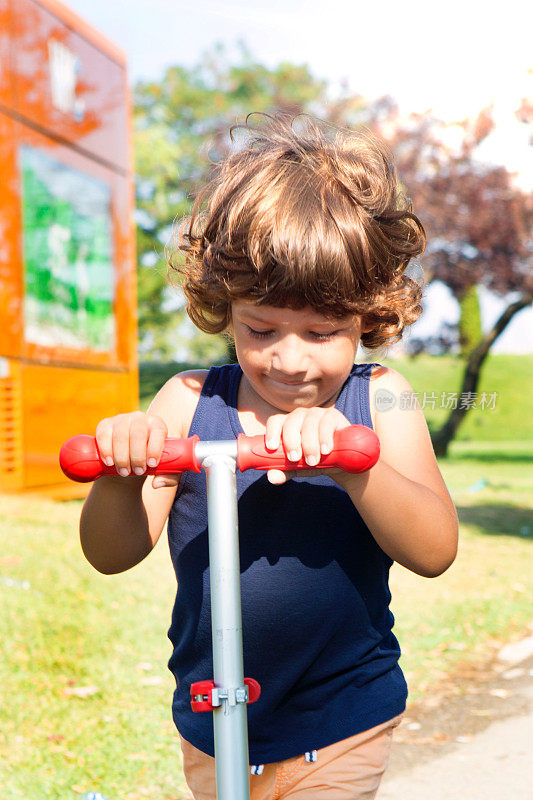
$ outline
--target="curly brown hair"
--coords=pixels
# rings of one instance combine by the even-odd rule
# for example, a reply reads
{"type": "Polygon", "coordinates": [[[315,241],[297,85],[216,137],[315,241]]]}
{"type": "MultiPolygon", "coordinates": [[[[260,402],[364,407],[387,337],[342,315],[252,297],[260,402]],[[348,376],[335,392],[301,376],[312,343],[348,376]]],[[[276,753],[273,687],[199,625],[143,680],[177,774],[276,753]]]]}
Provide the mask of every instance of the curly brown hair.
{"type": "Polygon", "coordinates": [[[297,309],[309,306],[325,316],[340,317],[356,312],[372,330],[362,334],[361,343],[368,349],[399,341],[404,329],[420,317],[422,288],[404,273],[411,259],[425,250],[425,232],[408,199],[403,196],[389,148],[367,130],[353,131],[333,126],[306,115],[261,115],[262,125],[251,125],[249,114],[244,125],[233,126],[230,131],[243,130],[248,143],[217,166],[215,177],[197,196],[191,216],[178,223],[175,238],[177,250],[185,252],[185,266],[178,266],[170,255],[169,267],[182,275],[188,314],[197,327],[206,332],[221,333],[231,327],[231,301],[242,299],[271,306],[297,309]]]}

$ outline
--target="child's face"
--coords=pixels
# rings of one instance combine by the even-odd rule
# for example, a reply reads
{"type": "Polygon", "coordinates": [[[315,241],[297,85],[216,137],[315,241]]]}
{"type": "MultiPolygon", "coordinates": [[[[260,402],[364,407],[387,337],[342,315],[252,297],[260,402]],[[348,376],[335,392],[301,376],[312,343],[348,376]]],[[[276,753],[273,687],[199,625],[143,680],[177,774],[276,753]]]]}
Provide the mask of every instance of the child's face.
{"type": "Polygon", "coordinates": [[[332,404],[353,366],[362,330],[360,317],[352,315],[339,319],[328,318],[307,307],[301,310],[256,305],[245,301],[235,301],[232,305],[232,323],[238,360],[251,389],[276,411],[290,412],[298,407],[308,408],[332,404]]]}

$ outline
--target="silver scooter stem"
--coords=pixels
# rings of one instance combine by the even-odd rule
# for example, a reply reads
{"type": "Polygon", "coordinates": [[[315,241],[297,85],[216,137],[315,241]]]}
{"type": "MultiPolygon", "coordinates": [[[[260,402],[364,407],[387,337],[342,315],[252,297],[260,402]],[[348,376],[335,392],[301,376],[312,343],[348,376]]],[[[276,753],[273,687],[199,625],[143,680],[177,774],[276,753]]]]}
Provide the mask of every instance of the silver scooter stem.
{"type": "Polygon", "coordinates": [[[236,442],[213,448],[214,442],[197,442],[196,454],[207,475],[208,521],[214,684],[216,688],[212,691],[217,800],[250,800],[247,707],[248,690],[244,682],[237,500],[236,475],[236,442]]]}

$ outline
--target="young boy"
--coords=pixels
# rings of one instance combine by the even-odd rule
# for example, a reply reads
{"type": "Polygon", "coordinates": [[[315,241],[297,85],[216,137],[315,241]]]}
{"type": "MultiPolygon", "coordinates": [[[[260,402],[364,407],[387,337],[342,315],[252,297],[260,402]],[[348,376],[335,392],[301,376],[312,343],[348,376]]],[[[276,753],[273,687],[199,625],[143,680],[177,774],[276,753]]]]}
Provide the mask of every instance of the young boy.
{"type": "Polygon", "coordinates": [[[100,454],[123,475],[98,479],[85,503],[81,520],[82,545],[87,558],[100,572],[113,573],[133,567],[153,549],[166,521],[178,588],[169,635],[174,647],[169,666],[177,680],[172,712],[181,737],[186,778],[196,800],[215,800],[212,718],[190,711],[189,684],[212,674],[205,475],[195,473],[146,479],[145,470],[159,461],[165,437],[198,434],[202,440],[231,439],[240,433],[265,435],[267,447],[283,446],[291,461],[304,455],[310,471],[237,473],[245,675],[255,677],[263,687],[260,699],[248,708],[252,800],[281,798],[367,800],[374,797],[388,760],[392,732],[405,708],[407,689],[398,661],[401,651],[392,630],[388,576],[393,560],[422,576],[435,577],[448,568],[456,556],[458,526],[455,509],[439,470],[421,409],[400,406],[400,394],[412,391],[401,374],[373,363],[353,365],[360,341],[369,349],[397,340],[420,313],[420,288],[404,274],[410,259],[424,250],[424,227],[399,194],[397,175],[386,147],[371,136],[327,129],[312,120],[301,134],[284,118],[269,119],[261,128],[248,127],[250,142],[221,165],[214,180],[200,196],[178,244],[186,253],[183,284],[190,317],[204,332],[232,332],[239,363],[175,375],[157,394],[146,415],[138,411],[102,420],[95,431],[100,454]],[[332,450],[334,430],[356,423],[373,427],[382,443],[379,462],[365,474],[350,475],[338,470],[314,470],[321,454],[332,450]]]}

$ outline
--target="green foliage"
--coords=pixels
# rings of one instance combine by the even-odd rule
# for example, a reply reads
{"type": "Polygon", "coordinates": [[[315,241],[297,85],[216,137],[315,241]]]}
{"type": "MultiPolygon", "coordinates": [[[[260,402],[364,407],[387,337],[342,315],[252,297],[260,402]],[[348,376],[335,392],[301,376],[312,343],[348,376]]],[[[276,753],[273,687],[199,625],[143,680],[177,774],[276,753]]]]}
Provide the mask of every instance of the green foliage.
{"type": "Polygon", "coordinates": [[[164,384],[175,375],[181,372],[189,370],[203,368],[199,364],[192,362],[140,362],[139,367],[140,401],[143,410],[145,410],[153,398],[164,384]]]}
{"type": "Polygon", "coordinates": [[[460,317],[458,326],[459,336],[459,340],[461,347],[461,358],[467,359],[471,352],[480,341],[482,334],[481,315],[479,298],[476,285],[469,286],[459,297],[460,317]]]}

